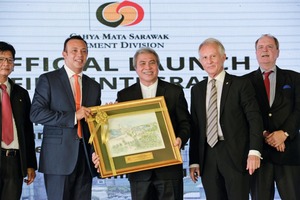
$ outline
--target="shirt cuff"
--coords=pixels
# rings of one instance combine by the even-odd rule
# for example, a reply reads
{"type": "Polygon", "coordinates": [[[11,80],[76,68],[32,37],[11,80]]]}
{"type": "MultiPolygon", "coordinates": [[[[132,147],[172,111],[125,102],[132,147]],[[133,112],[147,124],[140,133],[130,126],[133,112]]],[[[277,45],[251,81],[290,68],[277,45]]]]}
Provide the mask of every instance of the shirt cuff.
{"type": "Polygon", "coordinates": [[[196,168],[199,167],[199,164],[192,164],[188,167],[192,168],[196,168]]]}
{"type": "Polygon", "coordinates": [[[288,137],[290,135],[286,132],[284,132],[285,136],[288,137]]]}
{"type": "Polygon", "coordinates": [[[249,150],[248,156],[251,155],[257,156],[261,159],[264,159],[261,157],[261,153],[259,151],[255,150],[249,150]]]}

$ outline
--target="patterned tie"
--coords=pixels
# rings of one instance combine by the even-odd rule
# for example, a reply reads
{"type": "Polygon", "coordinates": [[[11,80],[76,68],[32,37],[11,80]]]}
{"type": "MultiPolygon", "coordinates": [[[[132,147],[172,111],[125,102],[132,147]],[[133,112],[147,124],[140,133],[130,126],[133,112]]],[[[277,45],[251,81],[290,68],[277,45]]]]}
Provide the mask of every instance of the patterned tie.
{"type": "Polygon", "coordinates": [[[216,80],[212,78],[211,83],[212,85],[211,90],[211,94],[210,98],[209,103],[207,114],[207,142],[212,148],[218,141],[218,119],[217,100],[217,90],[215,84],[216,80]]]}
{"type": "MultiPolygon", "coordinates": [[[[81,92],[79,83],[78,79],[79,75],[77,74],[75,74],[73,75],[74,79],[75,95],[75,100],[76,108],[76,112],[79,108],[80,110],[81,104],[81,92]]],[[[77,121],[78,128],[77,133],[79,138],[82,138],[82,129],[80,120],[77,121]]]]}
{"type": "Polygon", "coordinates": [[[266,90],[267,96],[270,103],[270,84],[269,75],[274,71],[268,71],[270,72],[266,72],[262,73],[264,74],[264,83],[266,90]]]}
{"type": "Polygon", "coordinates": [[[1,84],[0,87],[2,91],[2,141],[6,144],[8,145],[14,140],[13,131],[12,112],[10,100],[10,98],[6,90],[7,88],[5,84],[1,84]]]}

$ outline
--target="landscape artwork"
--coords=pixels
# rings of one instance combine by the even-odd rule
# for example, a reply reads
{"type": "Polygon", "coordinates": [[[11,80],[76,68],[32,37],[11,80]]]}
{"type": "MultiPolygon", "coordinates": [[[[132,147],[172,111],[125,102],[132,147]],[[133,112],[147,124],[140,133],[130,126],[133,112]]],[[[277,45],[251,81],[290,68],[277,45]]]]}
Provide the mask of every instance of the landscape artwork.
{"type": "Polygon", "coordinates": [[[110,150],[111,157],[115,157],[127,155],[156,150],[160,149],[164,149],[165,147],[155,112],[146,112],[148,113],[137,114],[133,114],[125,116],[115,118],[111,118],[108,120],[109,126],[109,134],[108,147],[110,150]]]}

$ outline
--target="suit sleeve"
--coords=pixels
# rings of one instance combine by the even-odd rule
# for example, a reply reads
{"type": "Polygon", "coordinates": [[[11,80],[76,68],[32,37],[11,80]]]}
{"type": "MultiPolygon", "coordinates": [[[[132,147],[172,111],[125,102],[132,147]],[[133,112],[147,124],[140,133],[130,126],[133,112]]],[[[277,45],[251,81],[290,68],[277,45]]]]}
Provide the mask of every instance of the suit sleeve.
{"type": "Polygon", "coordinates": [[[292,84],[293,90],[293,94],[294,92],[293,98],[290,103],[293,104],[293,108],[291,111],[291,112],[285,121],[281,128],[283,130],[289,133],[289,139],[293,139],[299,134],[300,122],[300,74],[295,72],[296,73],[291,74],[293,81],[293,86],[292,84]]]}
{"type": "Polygon", "coordinates": [[[37,123],[44,125],[54,126],[61,127],[74,127],[75,114],[75,110],[70,109],[66,108],[66,106],[69,100],[65,103],[63,98],[67,98],[65,93],[61,92],[63,86],[57,84],[61,83],[57,79],[50,82],[49,79],[54,77],[49,77],[44,74],[39,77],[35,91],[32,103],[30,114],[30,118],[32,122],[37,123]],[[50,84],[56,84],[55,87],[50,84]]]}
{"type": "Polygon", "coordinates": [[[189,145],[189,165],[196,164],[200,164],[200,156],[202,155],[199,155],[200,149],[199,151],[200,145],[199,146],[200,141],[200,135],[199,124],[196,123],[199,121],[198,116],[196,111],[196,107],[194,98],[196,98],[195,95],[195,88],[194,86],[191,90],[191,105],[190,111],[191,109],[192,124],[192,128],[190,140],[189,145]]]}
{"type": "Polygon", "coordinates": [[[191,118],[190,113],[189,113],[186,99],[185,99],[183,91],[181,90],[179,93],[178,98],[176,98],[176,105],[175,105],[177,120],[176,122],[172,122],[177,124],[175,126],[173,125],[176,129],[175,132],[177,137],[181,138],[182,142],[182,148],[183,148],[185,144],[186,144],[190,137],[191,125],[191,118]]]}
{"type": "Polygon", "coordinates": [[[28,92],[25,93],[26,105],[25,112],[27,116],[25,117],[24,130],[25,141],[26,151],[27,164],[27,168],[32,168],[36,170],[37,168],[37,162],[35,150],[35,146],[34,135],[33,124],[30,120],[30,116],[29,116],[31,104],[30,98],[28,92]]]}
{"type": "Polygon", "coordinates": [[[260,152],[262,152],[263,139],[263,123],[260,110],[257,102],[255,96],[255,92],[250,80],[246,79],[243,79],[243,86],[240,91],[240,98],[241,104],[247,119],[249,125],[250,141],[249,150],[256,150],[260,152]]]}

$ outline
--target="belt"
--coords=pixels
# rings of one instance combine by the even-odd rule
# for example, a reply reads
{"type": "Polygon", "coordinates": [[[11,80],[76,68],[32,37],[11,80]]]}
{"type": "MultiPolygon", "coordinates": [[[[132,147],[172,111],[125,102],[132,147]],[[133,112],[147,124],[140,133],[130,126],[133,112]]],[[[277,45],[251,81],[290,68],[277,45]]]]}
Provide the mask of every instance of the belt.
{"type": "Polygon", "coordinates": [[[1,149],[1,155],[3,156],[10,157],[14,157],[18,155],[19,155],[19,150],[17,149],[1,149]]]}

